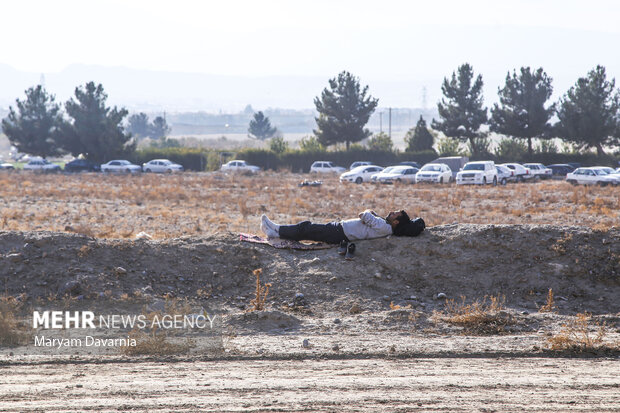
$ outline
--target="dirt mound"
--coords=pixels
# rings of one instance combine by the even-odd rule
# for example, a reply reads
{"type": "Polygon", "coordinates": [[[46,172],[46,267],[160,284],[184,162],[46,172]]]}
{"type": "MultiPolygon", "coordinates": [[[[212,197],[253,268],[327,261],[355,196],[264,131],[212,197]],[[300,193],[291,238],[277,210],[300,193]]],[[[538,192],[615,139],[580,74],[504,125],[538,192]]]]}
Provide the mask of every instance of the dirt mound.
{"type": "Polygon", "coordinates": [[[443,301],[440,297],[477,299],[489,295],[504,294],[507,307],[532,311],[544,304],[548,290],[553,288],[559,312],[569,314],[584,311],[600,314],[620,313],[620,232],[616,227],[602,232],[586,228],[537,225],[453,225],[432,226],[418,238],[390,238],[358,242],[355,261],[345,261],[332,249],[316,251],[277,250],[268,246],[239,242],[237,234],[227,233],[203,238],[189,237],[162,241],[97,239],[74,234],[45,232],[0,232],[0,289],[10,295],[25,294],[29,297],[55,297],[70,295],[80,298],[115,297],[138,295],[161,295],[214,297],[241,310],[247,306],[255,288],[254,269],[263,268],[262,281],[272,283],[267,302],[276,309],[291,302],[297,293],[303,293],[308,311],[347,311],[355,304],[367,309],[385,310],[391,304],[411,304],[414,309],[431,310],[443,301]]]}

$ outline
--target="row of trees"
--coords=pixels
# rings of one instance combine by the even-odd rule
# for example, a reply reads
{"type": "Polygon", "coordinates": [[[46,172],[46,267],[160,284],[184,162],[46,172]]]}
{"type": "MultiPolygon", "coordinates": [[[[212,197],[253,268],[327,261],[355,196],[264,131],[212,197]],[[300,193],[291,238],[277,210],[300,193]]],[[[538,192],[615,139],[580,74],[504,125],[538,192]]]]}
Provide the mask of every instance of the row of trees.
{"type": "MultiPolygon", "coordinates": [[[[439,119],[432,121],[432,128],[457,142],[468,142],[473,155],[481,155],[488,147],[488,130],[505,135],[518,141],[526,141],[529,153],[533,151],[532,140],[558,137],[581,149],[595,148],[600,156],[605,147],[620,144],[620,93],[615,87],[615,79],[607,80],[605,68],[598,66],[576,82],[557,103],[548,103],[553,91],[552,80],[541,68],[534,70],[524,67],[507,75],[505,85],[499,89],[499,100],[488,113],[482,96],[483,81],[481,75],[476,76],[470,64],[463,64],[442,83],[443,98],[438,104],[439,119]],[[551,125],[554,116],[558,121],[551,125]]],[[[16,100],[16,108],[11,107],[8,116],[2,120],[2,129],[12,143],[22,152],[46,157],[66,153],[76,156],[82,154],[95,161],[101,162],[128,155],[135,150],[136,139],[147,136],[163,140],[170,130],[163,117],[158,117],[151,123],[145,113],[129,116],[127,131],[123,126],[123,120],[128,114],[126,109],[106,106],[107,96],[101,84],[89,83],[75,89],[75,95],[65,103],[63,112],[60,105],[40,85],[26,90],[26,100],[16,100]]],[[[318,114],[313,138],[302,142],[302,146],[317,148],[343,143],[349,148],[351,144],[370,137],[371,133],[366,126],[379,101],[368,94],[368,86],[362,87],[358,78],[344,70],[336,78],[330,79],[328,85],[314,101],[318,114]]],[[[249,135],[261,140],[271,139],[271,148],[277,152],[286,150],[286,141],[276,135],[277,131],[262,112],[256,112],[249,125],[249,135]]],[[[422,151],[433,149],[434,137],[421,117],[416,126],[406,134],[407,151],[422,151]]],[[[392,148],[391,138],[384,134],[378,134],[369,139],[369,147],[377,149],[392,148]]],[[[169,146],[165,141],[161,146],[169,146]]]]}
{"type": "Polygon", "coordinates": [[[132,136],[138,139],[149,137],[153,139],[163,139],[170,133],[171,129],[168,125],[165,117],[157,116],[151,123],[147,114],[140,112],[140,113],[129,116],[128,121],[128,125],[126,129],[132,136]]]}
{"type": "Polygon", "coordinates": [[[468,64],[464,64],[448,79],[444,79],[442,90],[444,97],[438,105],[440,120],[433,120],[432,127],[450,137],[469,142],[473,154],[480,154],[485,146],[486,132],[481,131],[481,126],[488,123],[490,131],[527,141],[528,153],[533,153],[532,138],[545,139],[557,137],[581,149],[596,149],[598,155],[605,155],[604,148],[620,144],[620,93],[615,87],[615,79],[607,80],[605,68],[599,65],[577,81],[557,103],[548,103],[553,91],[552,80],[541,68],[534,70],[526,67],[507,75],[505,85],[499,89],[499,103],[494,104],[489,117],[483,104],[482,87],[482,75],[474,76],[473,68],[468,64]],[[551,124],[553,116],[557,116],[557,123],[551,124]]]}
{"type": "Polygon", "coordinates": [[[21,152],[42,157],[53,156],[68,152],[74,156],[82,154],[97,162],[104,162],[117,157],[124,157],[134,152],[136,145],[130,134],[125,132],[122,121],[128,114],[127,109],[106,106],[107,95],[101,84],[97,85],[93,81],[75,89],[75,95],[64,104],[65,116],[53,95],[48,94],[41,85],[26,90],[26,100],[16,100],[16,108],[10,107],[8,116],[2,120],[2,128],[12,144],[21,152]]]}
{"type": "MultiPolygon", "coordinates": [[[[494,104],[489,117],[482,94],[483,82],[481,75],[475,76],[471,64],[462,64],[450,78],[445,78],[442,85],[443,98],[438,104],[439,119],[432,121],[432,128],[457,141],[468,142],[473,155],[483,154],[488,147],[488,131],[495,132],[527,143],[528,153],[533,153],[532,139],[560,138],[580,149],[595,149],[599,155],[605,154],[603,148],[620,144],[620,93],[615,87],[615,79],[607,80],[605,68],[599,65],[575,83],[557,103],[548,103],[553,91],[552,80],[542,68],[534,69],[523,67],[517,72],[508,73],[504,86],[499,89],[499,103],[494,104]],[[555,115],[557,122],[551,123],[555,115]]],[[[316,120],[317,128],[314,132],[320,144],[326,146],[343,142],[348,149],[351,143],[362,141],[370,136],[370,132],[365,126],[379,101],[368,94],[368,85],[362,88],[358,78],[345,71],[329,81],[329,86],[313,101],[319,114],[316,120]]],[[[434,138],[421,117],[416,126],[409,131],[405,137],[408,151],[420,151],[432,149],[434,138]]],[[[369,143],[370,148],[379,141],[384,147],[388,144],[384,136],[375,136],[369,143]]]]}

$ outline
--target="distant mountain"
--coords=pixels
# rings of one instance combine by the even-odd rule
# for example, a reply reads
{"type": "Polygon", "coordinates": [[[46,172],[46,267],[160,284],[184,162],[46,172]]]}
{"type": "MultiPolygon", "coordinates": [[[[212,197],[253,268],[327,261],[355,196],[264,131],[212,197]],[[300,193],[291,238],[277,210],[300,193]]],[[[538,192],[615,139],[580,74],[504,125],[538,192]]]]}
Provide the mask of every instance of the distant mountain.
{"type": "MultiPolygon", "coordinates": [[[[108,104],[125,107],[132,113],[144,111],[152,118],[165,112],[173,134],[245,134],[254,110],[263,110],[277,128],[284,133],[311,133],[316,126],[313,100],[327,86],[328,78],[295,76],[249,77],[137,70],[121,67],[110,67],[87,65],[72,65],[57,73],[32,73],[19,71],[7,65],[0,64],[0,115],[4,116],[9,105],[14,105],[16,98],[23,99],[25,89],[43,82],[47,90],[56,96],[56,101],[63,103],[73,95],[76,87],[91,81],[102,83],[108,95],[108,104]]],[[[414,125],[421,114],[429,121],[436,113],[434,102],[430,104],[431,109],[401,109],[420,105],[424,85],[420,82],[389,80],[372,82],[361,79],[363,84],[368,84],[371,95],[378,98],[380,106],[371,118],[368,126],[373,131],[389,131],[389,105],[401,106],[392,110],[392,131],[405,131],[414,125]]]]}
{"type": "MultiPolygon", "coordinates": [[[[58,101],[63,102],[72,96],[75,88],[89,81],[102,83],[107,93],[111,104],[127,107],[131,111],[167,111],[171,112],[190,111],[224,112],[231,113],[240,111],[249,104],[262,110],[269,108],[310,109],[314,107],[313,100],[328,84],[328,77],[314,76],[271,76],[257,77],[231,76],[190,73],[139,70],[122,67],[111,67],[74,64],[57,73],[32,73],[19,71],[7,65],[0,64],[0,106],[5,108],[23,95],[24,90],[39,83],[43,80],[48,91],[56,95],[58,101]]],[[[433,92],[438,92],[441,78],[436,79],[428,84],[422,81],[374,80],[361,78],[362,83],[369,85],[371,95],[380,99],[380,106],[409,107],[422,107],[422,89],[426,86],[429,93],[428,106],[434,106],[433,92]]]]}

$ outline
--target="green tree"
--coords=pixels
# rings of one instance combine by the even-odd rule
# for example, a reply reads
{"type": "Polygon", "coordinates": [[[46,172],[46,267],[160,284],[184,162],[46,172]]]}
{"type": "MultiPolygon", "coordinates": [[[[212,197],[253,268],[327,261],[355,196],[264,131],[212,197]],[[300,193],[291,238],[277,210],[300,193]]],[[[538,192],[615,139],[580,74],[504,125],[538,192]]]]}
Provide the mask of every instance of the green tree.
{"type": "Polygon", "coordinates": [[[490,127],[492,131],[516,138],[527,140],[528,152],[531,156],[533,152],[532,139],[547,136],[550,129],[549,121],[554,112],[554,105],[545,106],[553,91],[551,78],[540,68],[534,71],[527,67],[522,67],[518,76],[514,70],[512,75],[508,72],[505,85],[499,92],[499,104],[495,104],[491,112],[491,118],[490,127]]]}
{"type": "Polygon", "coordinates": [[[270,150],[278,154],[284,153],[288,148],[288,142],[287,142],[280,136],[269,139],[271,140],[270,141],[270,150]]]}
{"type": "Polygon", "coordinates": [[[393,151],[393,142],[391,138],[386,132],[381,132],[373,135],[369,140],[367,144],[368,149],[376,151],[393,151]]]}
{"type": "Polygon", "coordinates": [[[136,144],[132,140],[130,134],[125,134],[122,125],[123,119],[128,113],[127,109],[122,109],[106,107],[107,96],[101,84],[97,85],[93,81],[75,89],[75,97],[66,102],[65,107],[67,113],[73,121],[65,124],[62,133],[62,140],[63,148],[75,156],[83,153],[87,158],[97,162],[105,162],[115,158],[125,157],[134,152],[136,144]]]}
{"type": "Polygon", "coordinates": [[[595,69],[591,70],[586,77],[579,78],[575,85],[561,98],[556,113],[559,120],[556,125],[556,131],[563,139],[572,143],[580,149],[596,148],[598,155],[605,154],[603,147],[619,144],[620,130],[619,114],[620,100],[619,92],[615,88],[615,79],[608,81],[606,77],[606,69],[602,66],[598,65],[595,69]]]}
{"type": "Polygon", "coordinates": [[[491,140],[490,140],[488,132],[480,132],[478,135],[467,143],[467,147],[469,151],[470,156],[482,156],[487,157],[490,153],[491,140]]]}
{"type": "Polygon", "coordinates": [[[462,141],[468,141],[475,155],[480,152],[477,147],[475,138],[479,137],[479,130],[481,125],[487,122],[487,109],[483,107],[483,100],[482,89],[483,85],[482,76],[478,75],[474,81],[473,67],[466,63],[458,67],[458,75],[453,71],[451,79],[445,78],[442,85],[442,90],[444,97],[438,104],[438,109],[440,121],[432,120],[432,129],[443,132],[446,136],[456,138],[462,141]]]}
{"type": "Polygon", "coordinates": [[[509,159],[512,161],[522,159],[524,155],[528,152],[527,146],[523,142],[513,139],[505,138],[500,140],[497,146],[494,151],[496,156],[501,157],[505,159],[509,159]]]}
{"type": "Polygon", "coordinates": [[[161,139],[166,137],[170,133],[171,129],[164,118],[160,116],[157,116],[152,123],[149,128],[149,136],[154,139],[161,139]]]}
{"type": "Polygon", "coordinates": [[[17,111],[13,107],[9,107],[9,114],[2,121],[2,128],[9,140],[20,152],[43,157],[58,155],[62,152],[58,142],[58,133],[62,123],[62,118],[59,105],[55,103],[54,95],[48,95],[43,86],[39,85],[25,90],[26,98],[23,102],[16,98],[17,111]]]}
{"type": "Polygon", "coordinates": [[[182,146],[178,139],[174,139],[163,137],[160,138],[152,141],[150,146],[156,148],[178,148],[182,146]]]}
{"type": "Polygon", "coordinates": [[[269,118],[265,116],[262,111],[260,111],[254,114],[254,118],[250,121],[249,125],[248,132],[250,136],[262,141],[263,140],[273,137],[277,131],[276,128],[271,126],[269,118]]]}
{"type": "Polygon", "coordinates": [[[307,152],[313,152],[324,151],[325,147],[321,144],[315,136],[306,136],[301,139],[300,144],[300,150],[307,152]]]}
{"type": "Polygon", "coordinates": [[[149,117],[145,113],[141,112],[140,113],[129,116],[128,121],[127,132],[136,137],[137,138],[144,138],[150,135],[149,117]]]}
{"type": "Polygon", "coordinates": [[[558,153],[558,147],[554,141],[550,139],[545,139],[547,140],[541,140],[538,147],[536,149],[538,153],[558,153]]]}
{"type": "Polygon", "coordinates": [[[314,98],[314,103],[319,114],[315,119],[318,127],[314,132],[322,145],[327,146],[342,142],[346,144],[347,150],[351,143],[360,141],[370,136],[371,133],[365,126],[379,101],[368,94],[368,86],[361,88],[359,80],[347,71],[343,71],[335,78],[329,80],[329,87],[323,90],[320,97],[314,98]]]}
{"type": "Polygon", "coordinates": [[[449,137],[445,137],[437,139],[437,151],[440,156],[462,156],[462,151],[460,147],[460,141],[457,139],[449,137]]]}
{"type": "Polygon", "coordinates": [[[428,129],[426,122],[421,115],[415,127],[410,129],[406,134],[404,139],[407,144],[406,152],[418,152],[422,151],[433,150],[434,138],[428,129]]]}

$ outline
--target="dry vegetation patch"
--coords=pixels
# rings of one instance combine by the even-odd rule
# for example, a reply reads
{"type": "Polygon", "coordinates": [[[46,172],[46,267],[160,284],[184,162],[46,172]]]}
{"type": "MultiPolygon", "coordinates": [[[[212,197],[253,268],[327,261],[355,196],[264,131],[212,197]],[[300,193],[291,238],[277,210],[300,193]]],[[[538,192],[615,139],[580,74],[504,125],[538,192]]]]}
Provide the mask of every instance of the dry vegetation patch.
{"type": "Polygon", "coordinates": [[[434,317],[450,324],[462,327],[466,333],[475,334],[498,334],[504,332],[506,326],[513,323],[512,317],[504,310],[505,296],[486,296],[481,300],[476,300],[468,304],[465,296],[461,296],[459,301],[450,298],[446,301],[444,311],[436,312],[434,317]]]}
{"type": "Polygon", "coordinates": [[[593,321],[590,313],[580,313],[563,324],[561,330],[547,339],[550,350],[557,351],[580,352],[615,352],[620,351],[620,342],[614,343],[605,340],[608,333],[608,328],[606,324],[597,321],[593,321]]]}
{"type": "Polygon", "coordinates": [[[0,298],[0,346],[10,347],[24,344],[28,341],[30,329],[24,322],[18,319],[18,315],[23,304],[13,296],[4,296],[0,298]]]}

